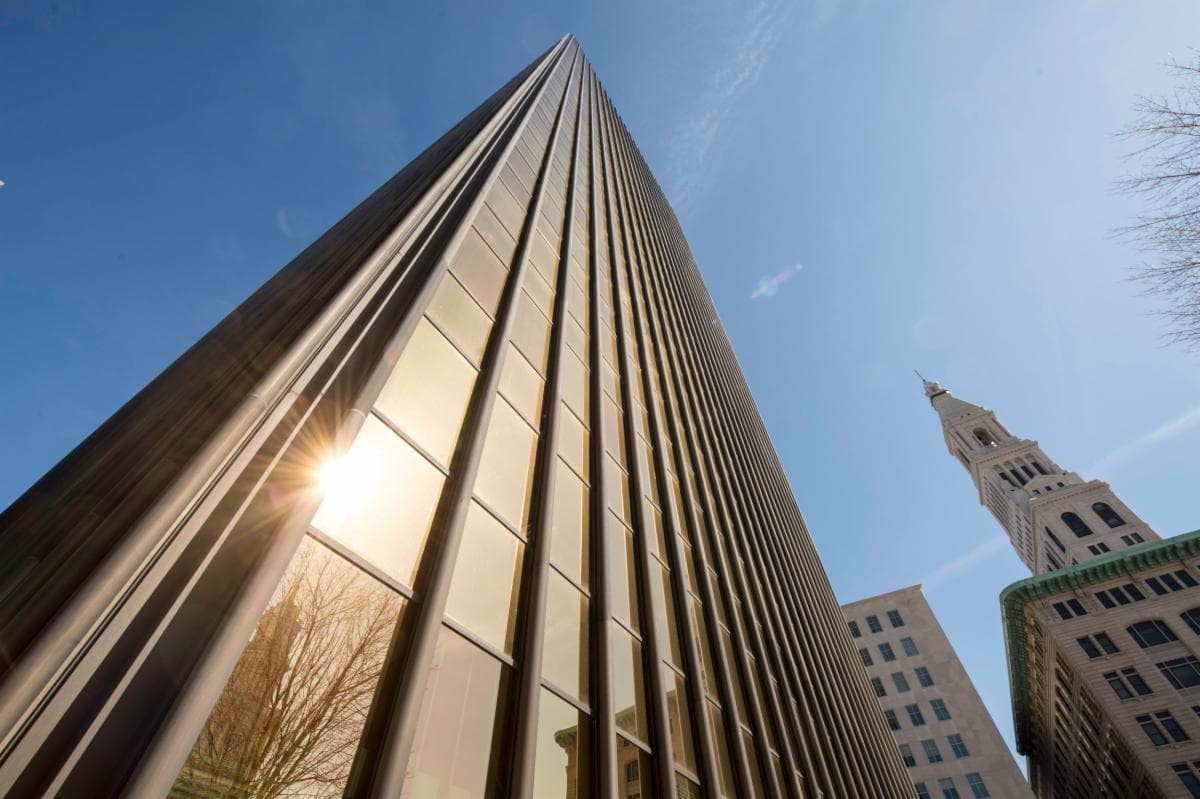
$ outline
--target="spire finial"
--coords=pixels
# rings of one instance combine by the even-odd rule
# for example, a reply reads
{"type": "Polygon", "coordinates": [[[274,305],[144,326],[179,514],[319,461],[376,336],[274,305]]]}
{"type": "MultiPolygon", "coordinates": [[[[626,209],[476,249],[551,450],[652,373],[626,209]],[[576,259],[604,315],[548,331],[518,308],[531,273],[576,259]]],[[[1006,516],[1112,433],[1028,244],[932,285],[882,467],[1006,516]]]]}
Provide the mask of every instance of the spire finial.
{"type": "Polygon", "coordinates": [[[926,379],[919,371],[914,369],[914,372],[922,382],[924,390],[926,396],[931,399],[936,395],[945,392],[937,382],[926,379]]]}

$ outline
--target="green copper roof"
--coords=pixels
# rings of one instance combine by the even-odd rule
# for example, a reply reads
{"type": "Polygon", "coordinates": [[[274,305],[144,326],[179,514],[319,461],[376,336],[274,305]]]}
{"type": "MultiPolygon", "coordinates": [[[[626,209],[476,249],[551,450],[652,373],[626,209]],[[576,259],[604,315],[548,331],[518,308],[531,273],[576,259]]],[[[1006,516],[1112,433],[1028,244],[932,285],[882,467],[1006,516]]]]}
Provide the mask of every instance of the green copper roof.
{"type": "Polygon", "coordinates": [[[1000,595],[1002,618],[1009,673],[1017,751],[1027,755],[1026,747],[1030,714],[1028,704],[1028,663],[1025,634],[1024,611],[1028,602],[1077,589],[1081,589],[1122,576],[1132,576],[1142,571],[1200,555],[1200,530],[1159,541],[1144,544],[1083,563],[1023,580],[1008,586],[1000,595]]]}

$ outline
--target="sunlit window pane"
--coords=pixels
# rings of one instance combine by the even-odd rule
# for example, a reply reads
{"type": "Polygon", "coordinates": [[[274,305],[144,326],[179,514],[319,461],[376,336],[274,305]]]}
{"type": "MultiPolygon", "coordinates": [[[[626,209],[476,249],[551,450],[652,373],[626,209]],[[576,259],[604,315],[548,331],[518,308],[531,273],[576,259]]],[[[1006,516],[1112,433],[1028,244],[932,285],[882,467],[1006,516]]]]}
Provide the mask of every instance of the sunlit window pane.
{"type": "Polygon", "coordinates": [[[697,642],[701,657],[702,687],[707,694],[716,697],[718,693],[717,682],[714,667],[714,658],[710,640],[705,623],[702,603],[696,598],[691,596],[690,601],[694,629],[697,633],[697,642]]]}
{"type": "Polygon", "coordinates": [[[420,554],[423,548],[444,478],[441,472],[372,414],[367,419],[346,456],[334,464],[334,477],[324,481],[326,496],[313,521],[314,526],[343,543],[401,582],[411,585],[420,554]]]}
{"type": "Polygon", "coordinates": [[[457,442],[460,428],[477,372],[429,322],[422,317],[376,402],[376,409],[391,420],[444,465],[448,464],[457,442]]]}
{"type": "Polygon", "coordinates": [[[685,680],[674,671],[663,666],[663,677],[667,692],[667,702],[673,751],[676,765],[696,772],[696,758],[692,734],[690,705],[687,697],[685,680]]]}
{"type": "Polygon", "coordinates": [[[655,781],[651,756],[634,744],[617,735],[617,769],[616,782],[618,796],[624,799],[649,799],[656,796],[655,781]]]}
{"type": "Polygon", "coordinates": [[[523,543],[477,503],[472,503],[465,522],[462,540],[446,604],[446,613],[481,638],[507,654],[512,652],[523,549],[523,543]]]}
{"type": "Polygon", "coordinates": [[[572,471],[560,460],[556,460],[556,474],[552,512],[552,528],[550,542],[551,561],[569,576],[587,588],[588,583],[589,560],[588,489],[572,471]]]}
{"type": "Polygon", "coordinates": [[[660,634],[660,644],[669,655],[670,662],[682,669],[683,665],[677,617],[675,596],[671,583],[671,574],[665,567],[660,565],[658,569],[661,583],[663,604],[660,610],[661,622],[658,627],[660,634]]]}
{"type": "Polygon", "coordinates": [[[590,453],[588,444],[589,432],[574,415],[562,405],[563,410],[559,416],[559,454],[575,471],[586,479],[590,479],[590,453]]]}
{"type": "Polygon", "coordinates": [[[448,273],[443,276],[426,313],[443,333],[476,365],[480,364],[492,324],[491,320],[454,276],[448,273]]]}
{"type": "Polygon", "coordinates": [[[587,795],[588,716],[543,687],[540,698],[532,795],[538,799],[573,799],[582,794],[587,795]]]}
{"type": "Polygon", "coordinates": [[[613,616],[623,621],[633,630],[640,631],[636,581],[635,543],[632,533],[609,511],[605,516],[605,544],[607,555],[607,564],[608,594],[613,616]]]}
{"type": "Polygon", "coordinates": [[[508,272],[505,266],[474,229],[470,229],[467,233],[459,249],[454,255],[450,269],[479,305],[491,316],[495,316],[508,272]]]}
{"type": "Polygon", "coordinates": [[[561,363],[562,369],[560,379],[560,388],[564,402],[572,409],[579,418],[585,421],[589,421],[588,408],[588,396],[587,369],[577,356],[569,351],[564,351],[561,363]]]}
{"type": "Polygon", "coordinates": [[[631,521],[631,512],[628,477],[610,456],[605,455],[604,460],[605,493],[608,507],[618,513],[627,523],[631,521]]]}
{"type": "Polygon", "coordinates": [[[544,377],[546,369],[549,350],[550,332],[550,323],[525,292],[521,292],[511,335],[512,342],[544,377]]]}
{"type": "Polygon", "coordinates": [[[418,717],[415,737],[401,796],[422,799],[429,797],[480,797],[500,795],[499,771],[493,757],[493,734],[504,711],[504,701],[510,692],[508,686],[511,676],[507,667],[444,625],[438,637],[418,717]]]}
{"type": "Polygon", "coordinates": [[[521,530],[526,529],[537,436],[506,401],[497,398],[488,428],[474,492],[509,523],[521,530]]]}
{"type": "Polygon", "coordinates": [[[516,247],[516,238],[505,229],[496,214],[485,204],[480,210],[474,222],[475,229],[507,269],[512,262],[516,247]]]}
{"type": "Polygon", "coordinates": [[[526,419],[535,429],[540,427],[544,380],[511,343],[502,369],[499,387],[501,393],[526,419]]]}
{"type": "Polygon", "coordinates": [[[293,559],[211,713],[170,794],[171,798],[300,796],[325,799],[342,795],[387,649],[405,602],[397,593],[311,539],[306,537],[293,559]]]}
{"type": "Polygon", "coordinates": [[[721,710],[717,705],[708,702],[708,717],[710,732],[716,752],[718,771],[720,782],[720,795],[724,797],[731,797],[735,795],[732,781],[731,758],[721,710]]]}
{"type": "Polygon", "coordinates": [[[548,574],[546,612],[544,623],[544,647],[542,669],[542,677],[582,702],[588,702],[587,635],[587,600],[581,592],[551,568],[548,574]]]}
{"type": "Polygon", "coordinates": [[[615,724],[622,730],[642,741],[648,740],[648,727],[645,700],[644,669],[641,644],[617,623],[610,623],[612,654],[613,699],[616,715],[615,724]]]}

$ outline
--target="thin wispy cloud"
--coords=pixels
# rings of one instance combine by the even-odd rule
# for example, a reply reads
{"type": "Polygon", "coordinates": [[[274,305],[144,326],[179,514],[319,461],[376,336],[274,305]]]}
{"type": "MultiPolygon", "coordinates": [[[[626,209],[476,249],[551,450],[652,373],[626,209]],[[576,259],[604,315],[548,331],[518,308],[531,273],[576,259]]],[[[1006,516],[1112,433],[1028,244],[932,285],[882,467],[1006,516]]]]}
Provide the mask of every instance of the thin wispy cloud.
{"type": "Polygon", "coordinates": [[[775,296],[783,285],[794,277],[803,268],[801,264],[797,264],[792,267],[772,275],[766,275],[760,278],[753,293],[750,295],[751,299],[763,299],[775,296]]]}
{"type": "Polygon", "coordinates": [[[286,207],[280,207],[275,214],[275,220],[276,226],[283,234],[289,238],[293,237],[293,232],[290,223],[288,212],[286,207]]]}
{"type": "Polygon", "coordinates": [[[959,557],[945,563],[925,576],[921,581],[927,591],[961,576],[972,569],[981,562],[986,560],[999,553],[1009,546],[1009,541],[1005,535],[999,534],[983,542],[959,557]]]}
{"type": "Polygon", "coordinates": [[[672,140],[671,171],[673,178],[670,191],[672,202],[677,208],[685,208],[691,204],[702,183],[705,167],[715,143],[742,96],[759,78],[778,42],[788,14],[788,5],[764,0],[749,10],[740,27],[731,38],[729,48],[709,74],[705,89],[694,105],[694,109],[680,124],[672,140]]]}
{"type": "Polygon", "coordinates": [[[1175,418],[1163,424],[1132,441],[1118,447],[1107,454],[1089,467],[1086,474],[1094,476],[1103,474],[1122,462],[1138,454],[1155,445],[1179,436],[1200,425],[1200,405],[1196,405],[1175,418]]]}

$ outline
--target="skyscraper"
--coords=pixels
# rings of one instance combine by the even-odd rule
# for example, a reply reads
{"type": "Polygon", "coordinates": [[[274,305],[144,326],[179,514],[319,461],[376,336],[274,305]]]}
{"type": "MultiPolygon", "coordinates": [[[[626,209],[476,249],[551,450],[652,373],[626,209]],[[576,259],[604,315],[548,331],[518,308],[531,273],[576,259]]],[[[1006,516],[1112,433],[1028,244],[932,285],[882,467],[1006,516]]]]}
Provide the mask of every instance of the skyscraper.
{"type": "Polygon", "coordinates": [[[1011,435],[989,410],[956,398],[935,383],[925,381],[925,392],[939,416],[947,445],[972,476],[982,501],[1006,530],[1015,550],[1036,575],[1007,587],[1000,597],[1009,666],[1017,749],[1028,757],[1030,783],[1038,797],[1119,796],[1135,799],[1200,795],[1200,705],[1196,701],[1200,674],[1200,532],[1163,539],[1116,496],[1107,482],[1085,479],[1056,465],[1035,442],[1011,435]]]}
{"type": "Polygon", "coordinates": [[[527,68],[300,255],[79,446],[0,517],[0,641],[6,656],[0,684],[0,792],[15,795],[226,797],[263,796],[680,796],[911,797],[911,786],[863,675],[824,572],[673,212],[576,42],[568,36],[527,68]]]}

